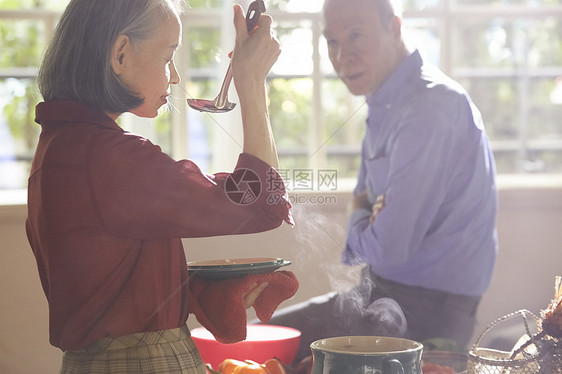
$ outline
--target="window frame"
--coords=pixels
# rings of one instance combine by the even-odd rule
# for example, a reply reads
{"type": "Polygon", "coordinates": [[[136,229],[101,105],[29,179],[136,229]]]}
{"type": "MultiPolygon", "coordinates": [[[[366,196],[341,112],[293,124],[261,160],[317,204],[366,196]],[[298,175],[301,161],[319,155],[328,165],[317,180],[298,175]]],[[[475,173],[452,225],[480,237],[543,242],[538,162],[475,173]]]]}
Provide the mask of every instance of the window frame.
{"type": "MultiPolygon", "coordinates": [[[[528,91],[529,80],[536,78],[553,78],[562,76],[562,65],[538,67],[525,66],[517,68],[491,68],[455,67],[452,60],[455,46],[452,41],[452,31],[456,21],[464,17],[471,17],[475,19],[491,19],[497,17],[508,19],[544,19],[548,17],[562,18],[562,4],[534,6],[519,5],[501,6],[459,4],[454,0],[442,0],[439,7],[419,10],[404,10],[403,17],[406,23],[410,18],[427,19],[434,20],[439,28],[440,60],[440,68],[455,80],[475,78],[506,77],[517,79],[517,94],[520,102],[518,132],[517,138],[512,140],[497,140],[490,142],[495,153],[515,152],[519,161],[524,161],[529,153],[547,150],[562,154],[562,139],[548,140],[529,139],[527,124],[530,103],[528,91]]],[[[270,74],[267,80],[278,79],[307,78],[312,79],[311,120],[308,125],[306,154],[309,168],[315,170],[324,168],[328,157],[334,152],[341,152],[346,155],[359,155],[361,145],[337,147],[332,152],[325,145],[325,126],[323,114],[323,101],[325,93],[322,89],[323,82],[328,79],[337,79],[333,72],[322,72],[321,44],[323,40],[320,12],[298,12],[292,13],[273,10],[269,12],[275,22],[298,21],[307,21],[310,25],[312,36],[312,74],[292,75],[270,74]]],[[[228,38],[224,37],[224,49],[232,45],[233,28],[230,14],[231,8],[230,4],[220,9],[190,9],[182,17],[184,28],[211,24],[219,26],[228,38]]],[[[171,114],[171,156],[175,158],[184,158],[189,156],[188,142],[189,122],[187,113],[190,109],[186,105],[185,109],[171,114]]],[[[31,10],[0,10],[0,20],[33,20],[43,23],[45,43],[51,37],[61,12],[35,9],[31,10]]],[[[186,48],[181,48],[176,59],[176,66],[184,67],[181,75],[185,81],[204,78],[221,80],[226,68],[226,61],[221,62],[216,69],[188,69],[189,54],[186,48]]],[[[37,72],[37,67],[14,68],[0,68],[0,78],[35,79],[37,72]]],[[[172,87],[173,96],[187,99],[188,95],[183,87],[172,87]]],[[[230,158],[235,159],[239,150],[235,146],[221,159],[230,158]]],[[[291,150],[279,149],[281,155],[290,155],[292,151],[302,154],[304,150],[291,150]]],[[[32,155],[15,155],[19,161],[31,161],[32,155]]],[[[211,169],[221,168],[219,159],[211,169]]],[[[136,118],[126,119],[134,125],[136,118]]],[[[214,149],[224,149],[216,144],[214,149]]],[[[528,177],[533,174],[521,172],[528,177]]]]}

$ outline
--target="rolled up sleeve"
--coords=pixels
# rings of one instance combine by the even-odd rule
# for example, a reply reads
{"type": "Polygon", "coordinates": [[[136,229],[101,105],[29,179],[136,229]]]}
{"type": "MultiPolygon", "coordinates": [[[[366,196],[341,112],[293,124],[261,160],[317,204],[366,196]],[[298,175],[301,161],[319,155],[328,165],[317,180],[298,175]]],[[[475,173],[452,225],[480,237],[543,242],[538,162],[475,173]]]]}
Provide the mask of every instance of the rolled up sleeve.
{"type": "Polygon", "coordinates": [[[277,171],[262,161],[248,154],[240,154],[236,169],[231,173],[204,174],[191,160],[175,161],[162,152],[160,148],[144,138],[132,135],[125,135],[116,139],[102,139],[91,146],[88,169],[88,183],[101,224],[113,235],[140,238],[185,237],[197,237],[258,232],[274,229],[284,221],[293,224],[289,203],[282,178],[277,171]]]}

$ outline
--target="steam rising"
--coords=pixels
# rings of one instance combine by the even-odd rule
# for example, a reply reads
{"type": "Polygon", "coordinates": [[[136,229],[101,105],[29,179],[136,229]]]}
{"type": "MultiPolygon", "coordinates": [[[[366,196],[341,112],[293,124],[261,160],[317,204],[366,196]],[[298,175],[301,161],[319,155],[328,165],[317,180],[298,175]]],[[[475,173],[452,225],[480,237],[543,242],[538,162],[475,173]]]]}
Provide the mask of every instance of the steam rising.
{"type": "MultiPolygon", "coordinates": [[[[352,267],[342,264],[340,255],[345,247],[345,241],[346,229],[333,220],[307,207],[295,205],[292,210],[296,222],[295,233],[298,243],[296,264],[319,267],[328,278],[331,290],[340,293],[334,311],[338,317],[338,323],[343,334],[352,335],[372,335],[402,337],[406,335],[407,325],[405,316],[401,308],[395,300],[387,297],[381,297],[381,290],[365,276],[366,272],[358,267],[352,267]],[[332,250],[335,246],[336,251],[332,250]]],[[[310,280],[316,284],[316,279],[310,280]]],[[[307,276],[313,275],[308,271],[307,276]]]]}
{"type": "Polygon", "coordinates": [[[325,215],[317,212],[309,206],[294,204],[292,211],[295,222],[294,233],[297,244],[295,252],[295,266],[303,266],[308,278],[306,282],[319,283],[325,283],[326,279],[319,279],[314,277],[320,267],[322,274],[328,276],[327,280],[330,285],[330,289],[334,291],[342,291],[347,290],[357,284],[358,268],[355,269],[342,263],[340,255],[345,245],[346,230],[332,218],[328,219],[325,215]]]}
{"type": "Polygon", "coordinates": [[[342,322],[346,329],[350,331],[351,335],[367,335],[382,336],[403,337],[406,335],[407,327],[406,319],[401,307],[394,299],[377,295],[380,291],[375,284],[366,277],[362,277],[359,285],[351,290],[341,295],[337,306],[338,310],[338,314],[342,316],[342,322]]]}

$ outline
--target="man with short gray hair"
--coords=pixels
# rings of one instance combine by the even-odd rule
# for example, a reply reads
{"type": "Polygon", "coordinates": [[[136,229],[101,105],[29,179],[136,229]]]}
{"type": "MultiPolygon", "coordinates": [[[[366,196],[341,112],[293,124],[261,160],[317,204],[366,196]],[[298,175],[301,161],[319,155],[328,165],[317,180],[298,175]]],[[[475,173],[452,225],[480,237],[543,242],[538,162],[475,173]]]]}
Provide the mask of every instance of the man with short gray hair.
{"type": "Polygon", "coordinates": [[[461,86],[423,59],[419,51],[410,51],[402,39],[402,21],[388,0],[326,0],[323,12],[329,56],[336,73],[353,95],[365,95],[369,110],[357,183],[352,201],[346,246],[341,259],[348,265],[366,264],[359,287],[346,294],[329,294],[278,312],[270,323],[295,327],[303,331],[300,357],[310,354],[308,344],[317,339],[339,335],[396,334],[420,341],[436,338],[448,339],[460,348],[466,348],[472,338],[478,304],[490,282],[497,252],[495,223],[497,208],[494,160],[479,111],[461,86]],[[391,298],[397,302],[405,316],[406,328],[387,326],[385,318],[374,318],[365,310],[380,298],[391,298]],[[363,311],[353,314],[348,324],[341,321],[352,312],[347,306],[352,294],[360,294],[363,311]]]}

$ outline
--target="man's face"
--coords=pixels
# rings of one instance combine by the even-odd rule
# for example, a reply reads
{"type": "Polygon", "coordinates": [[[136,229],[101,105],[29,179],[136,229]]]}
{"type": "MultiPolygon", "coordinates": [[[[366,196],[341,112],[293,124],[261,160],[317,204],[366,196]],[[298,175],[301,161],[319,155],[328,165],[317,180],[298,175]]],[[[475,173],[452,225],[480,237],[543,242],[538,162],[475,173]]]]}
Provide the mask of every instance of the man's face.
{"type": "Polygon", "coordinates": [[[390,14],[382,16],[384,25],[375,7],[373,0],[326,0],[324,11],[324,34],[327,41],[329,57],[334,68],[339,77],[346,85],[351,93],[357,95],[369,95],[375,92],[398,64],[397,55],[400,44],[399,21],[390,14]]]}

